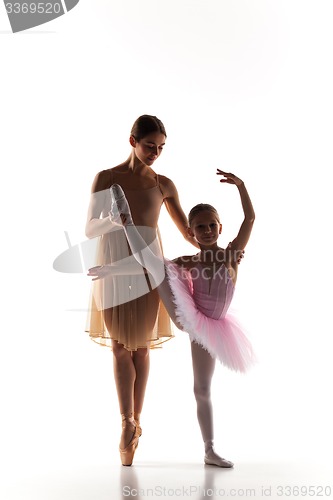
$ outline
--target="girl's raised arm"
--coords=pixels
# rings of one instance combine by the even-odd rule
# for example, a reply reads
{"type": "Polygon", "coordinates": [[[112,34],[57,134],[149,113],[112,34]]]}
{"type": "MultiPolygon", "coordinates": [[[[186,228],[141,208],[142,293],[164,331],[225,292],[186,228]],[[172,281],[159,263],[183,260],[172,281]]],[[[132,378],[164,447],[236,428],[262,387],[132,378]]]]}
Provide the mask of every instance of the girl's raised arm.
{"type": "MultiPolygon", "coordinates": [[[[236,185],[239,191],[240,196],[244,214],[244,218],[243,222],[240,227],[237,237],[233,240],[228,248],[233,252],[244,250],[245,247],[250,237],[254,222],[255,218],[255,213],[253,208],[252,203],[246,188],[243,181],[233,174],[225,172],[217,168],[217,175],[222,175],[226,178],[219,181],[224,182],[236,185]]],[[[237,260],[237,254],[235,254],[235,260],[237,260]]]]}

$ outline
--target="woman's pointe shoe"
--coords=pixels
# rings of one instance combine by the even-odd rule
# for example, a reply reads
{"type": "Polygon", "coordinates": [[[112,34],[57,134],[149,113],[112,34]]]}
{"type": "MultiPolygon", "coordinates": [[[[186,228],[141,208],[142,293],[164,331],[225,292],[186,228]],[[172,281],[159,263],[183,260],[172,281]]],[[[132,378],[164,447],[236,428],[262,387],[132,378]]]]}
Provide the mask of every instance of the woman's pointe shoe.
{"type": "Polygon", "coordinates": [[[136,423],[138,433],[138,437],[140,437],[142,434],[142,429],[139,422],[134,419],[135,425],[136,423]]]}
{"type": "Polygon", "coordinates": [[[129,206],[126,197],[122,188],[118,184],[114,184],[110,187],[111,203],[111,209],[109,213],[109,217],[111,221],[117,224],[124,225],[133,225],[133,222],[129,206]]]}
{"type": "Polygon", "coordinates": [[[139,438],[142,434],[142,429],[140,425],[140,413],[135,413],[134,411],[134,421],[137,427],[138,431],[139,438]]]}
{"type": "Polygon", "coordinates": [[[122,415],[122,425],[123,431],[127,426],[131,426],[133,430],[133,434],[131,439],[127,446],[124,448],[119,447],[121,462],[123,466],[131,466],[134,458],[135,451],[138,445],[138,441],[139,435],[137,426],[131,415],[130,416],[122,415]]]}

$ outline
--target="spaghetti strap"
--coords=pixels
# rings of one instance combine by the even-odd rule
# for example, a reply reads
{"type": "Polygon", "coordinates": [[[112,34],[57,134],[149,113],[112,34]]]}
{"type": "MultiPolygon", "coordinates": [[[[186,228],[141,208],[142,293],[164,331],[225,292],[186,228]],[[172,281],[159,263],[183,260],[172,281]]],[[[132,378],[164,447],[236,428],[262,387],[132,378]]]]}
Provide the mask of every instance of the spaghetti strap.
{"type": "Polygon", "coordinates": [[[164,200],[164,195],[162,189],[160,185],[160,181],[159,174],[156,174],[156,188],[157,186],[159,190],[163,197],[164,200]]]}

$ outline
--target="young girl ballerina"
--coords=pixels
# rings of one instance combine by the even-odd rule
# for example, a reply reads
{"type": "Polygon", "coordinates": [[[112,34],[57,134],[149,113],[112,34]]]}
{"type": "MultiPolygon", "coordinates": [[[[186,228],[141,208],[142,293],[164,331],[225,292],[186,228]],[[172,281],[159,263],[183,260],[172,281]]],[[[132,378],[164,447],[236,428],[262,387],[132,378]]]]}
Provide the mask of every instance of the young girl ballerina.
{"type": "MultiPolygon", "coordinates": [[[[225,177],[219,181],[236,185],[240,194],[244,217],[237,236],[225,249],[218,246],[217,241],[222,231],[222,225],[216,209],[208,204],[199,204],[192,208],[189,215],[188,234],[196,239],[201,251],[194,256],[183,256],[171,261],[155,254],[145,242],[134,225],[126,198],[120,186],[114,184],[111,188],[112,209],[110,213],[115,223],[122,224],[131,250],[137,262],[137,273],[144,267],[154,286],[158,287],[159,294],[171,318],[178,328],[188,332],[191,342],[194,383],[194,392],[197,404],[197,415],[205,448],[204,464],[230,468],[234,464],[215,453],[213,445],[213,415],[210,394],[211,381],[214,371],[216,358],[232,370],[245,372],[255,361],[251,345],[235,318],[227,312],[233,296],[237,277],[239,258],[249,239],[252,229],[255,216],[251,201],[243,181],[234,175],[218,169],[217,174],[225,177]]],[[[112,274],[135,273],[135,265],[116,264],[91,268],[88,275],[100,279],[112,274]]]]}

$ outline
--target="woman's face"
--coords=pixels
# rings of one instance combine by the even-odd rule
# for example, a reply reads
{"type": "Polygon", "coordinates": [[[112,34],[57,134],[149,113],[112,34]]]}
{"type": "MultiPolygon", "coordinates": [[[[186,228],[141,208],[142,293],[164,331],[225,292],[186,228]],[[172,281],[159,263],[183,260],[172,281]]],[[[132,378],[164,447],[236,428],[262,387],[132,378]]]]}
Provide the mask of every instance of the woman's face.
{"type": "Polygon", "coordinates": [[[166,139],[165,135],[158,132],[153,132],[144,137],[140,141],[136,141],[133,136],[131,139],[131,144],[135,150],[135,154],[139,160],[147,166],[151,166],[161,153],[165,144],[166,139]]]}
{"type": "Polygon", "coordinates": [[[190,231],[200,245],[208,246],[214,244],[217,240],[222,230],[222,226],[213,211],[205,210],[194,217],[191,226],[190,231]]]}

